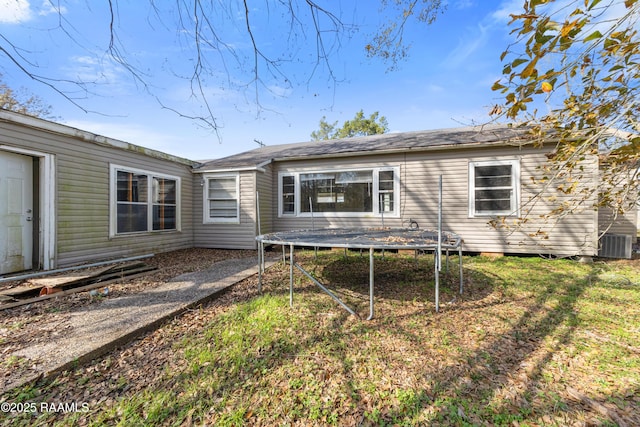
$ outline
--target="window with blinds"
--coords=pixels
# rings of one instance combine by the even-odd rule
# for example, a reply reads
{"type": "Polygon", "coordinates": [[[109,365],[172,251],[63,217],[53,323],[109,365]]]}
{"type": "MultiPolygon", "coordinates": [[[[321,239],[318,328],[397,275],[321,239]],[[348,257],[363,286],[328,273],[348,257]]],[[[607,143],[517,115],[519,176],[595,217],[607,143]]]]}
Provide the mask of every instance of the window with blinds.
{"type": "Polygon", "coordinates": [[[218,223],[222,222],[231,223],[239,223],[239,177],[236,175],[226,175],[222,176],[206,176],[205,181],[206,205],[204,222],[211,222],[218,223]]]}
{"type": "Polygon", "coordinates": [[[470,162],[469,166],[470,188],[469,215],[473,216],[518,215],[518,207],[519,163],[515,160],[504,161],[470,162]]]}

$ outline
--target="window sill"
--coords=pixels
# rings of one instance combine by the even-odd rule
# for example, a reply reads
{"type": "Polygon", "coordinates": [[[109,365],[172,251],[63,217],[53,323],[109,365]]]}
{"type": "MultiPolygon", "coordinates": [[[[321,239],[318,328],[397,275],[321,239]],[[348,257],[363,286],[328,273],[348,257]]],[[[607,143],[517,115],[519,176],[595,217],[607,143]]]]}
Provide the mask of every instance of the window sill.
{"type": "Polygon", "coordinates": [[[179,230],[163,230],[145,231],[126,233],[114,234],[110,234],[109,239],[116,239],[134,237],[147,236],[151,236],[161,234],[181,233],[181,229],[179,230]]]}
{"type": "Polygon", "coordinates": [[[374,219],[378,219],[385,218],[396,219],[400,218],[400,215],[390,213],[382,215],[378,214],[374,214],[366,213],[362,214],[350,213],[314,213],[313,215],[309,214],[279,214],[278,218],[302,219],[323,218],[351,218],[374,219]]]}
{"type": "Polygon", "coordinates": [[[512,212],[505,213],[501,213],[497,212],[499,213],[486,213],[472,214],[467,217],[472,218],[484,218],[482,219],[497,217],[501,217],[516,218],[520,216],[516,213],[512,212]]]}

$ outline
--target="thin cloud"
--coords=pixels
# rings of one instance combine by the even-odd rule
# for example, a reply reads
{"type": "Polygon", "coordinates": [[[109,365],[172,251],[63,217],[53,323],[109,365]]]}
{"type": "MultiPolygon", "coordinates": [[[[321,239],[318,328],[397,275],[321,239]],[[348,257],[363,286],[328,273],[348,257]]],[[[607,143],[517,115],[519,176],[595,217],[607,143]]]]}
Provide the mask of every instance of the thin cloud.
{"type": "Polygon", "coordinates": [[[486,45],[487,40],[489,36],[489,27],[481,24],[479,24],[470,30],[466,36],[460,40],[457,46],[448,56],[445,61],[446,64],[451,67],[458,67],[462,65],[477,51],[486,45]]]}
{"type": "Polygon", "coordinates": [[[479,20],[476,26],[467,28],[463,38],[461,37],[458,44],[447,57],[446,62],[449,66],[456,67],[463,65],[477,52],[482,50],[488,43],[490,39],[496,35],[496,31],[506,32],[507,24],[511,19],[511,15],[521,13],[523,5],[522,0],[505,0],[494,11],[489,13],[479,20]]]}
{"type": "Polygon", "coordinates": [[[523,9],[523,0],[509,0],[502,3],[499,8],[495,10],[491,15],[490,13],[489,20],[495,25],[503,25],[511,21],[511,15],[514,14],[522,13],[523,9]]]}
{"type": "Polygon", "coordinates": [[[40,8],[36,11],[34,11],[29,0],[0,0],[0,23],[15,24],[20,24],[32,20],[34,15],[43,16],[47,16],[53,14],[65,14],[67,11],[66,7],[58,4],[55,4],[48,0],[43,0],[40,8]]]}
{"type": "Polygon", "coordinates": [[[47,16],[53,14],[59,14],[59,15],[67,13],[66,7],[59,4],[55,4],[47,0],[43,0],[41,9],[39,10],[38,15],[43,16],[47,16]]]}
{"type": "Polygon", "coordinates": [[[443,86],[431,83],[428,83],[426,87],[427,91],[431,93],[443,93],[446,91],[444,87],[443,86]]]}
{"type": "Polygon", "coordinates": [[[28,21],[32,18],[32,13],[29,1],[27,0],[0,0],[0,23],[19,24],[28,21]]]}
{"type": "Polygon", "coordinates": [[[103,61],[91,56],[75,56],[70,58],[71,66],[64,68],[65,73],[72,78],[85,83],[107,84],[111,85],[120,81],[123,71],[118,68],[117,65],[103,61]]]}
{"type": "Polygon", "coordinates": [[[466,9],[471,7],[475,4],[473,0],[458,0],[453,3],[453,8],[460,10],[466,9]]]}

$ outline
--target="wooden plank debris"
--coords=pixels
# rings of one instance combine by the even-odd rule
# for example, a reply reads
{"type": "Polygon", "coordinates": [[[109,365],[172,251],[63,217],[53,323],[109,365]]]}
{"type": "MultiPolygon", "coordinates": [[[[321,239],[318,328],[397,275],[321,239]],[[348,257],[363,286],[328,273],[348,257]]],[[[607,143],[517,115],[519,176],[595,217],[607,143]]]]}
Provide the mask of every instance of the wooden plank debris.
{"type": "Polygon", "coordinates": [[[106,267],[92,269],[82,272],[72,272],[63,275],[50,277],[42,277],[28,280],[29,283],[36,287],[62,287],[66,285],[70,285],[77,282],[94,277],[100,276],[100,275],[113,269],[113,266],[108,266],[106,267]]]}
{"type": "Polygon", "coordinates": [[[77,272],[59,276],[47,277],[29,280],[28,285],[23,285],[0,291],[0,309],[10,308],[55,297],[98,288],[108,283],[112,283],[121,279],[138,277],[156,269],[141,262],[132,262],[108,267],[94,268],[89,271],[77,272]]]}
{"type": "Polygon", "coordinates": [[[34,288],[36,287],[25,285],[21,285],[23,286],[18,286],[0,291],[0,297],[11,297],[18,296],[31,293],[35,291],[39,291],[39,288],[34,288]]]}
{"type": "Polygon", "coordinates": [[[11,297],[12,296],[4,295],[0,294],[0,303],[12,302],[15,301],[15,298],[11,297]]]}
{"type": "Polygon", "coordinates": [[[87,291],[105,286],[106,285],[117,282],[124,279],[131,279],[143,276],[147,274],[150,271],[157,270],[153,267],[148,270],[134,274],[115,278],[79,287],[74,288],[56,293],[30,298],[6,304],[0,304],[0,310],[2,310],[39,302],[52,298],[74,294],[75,293],[87,291]]]}

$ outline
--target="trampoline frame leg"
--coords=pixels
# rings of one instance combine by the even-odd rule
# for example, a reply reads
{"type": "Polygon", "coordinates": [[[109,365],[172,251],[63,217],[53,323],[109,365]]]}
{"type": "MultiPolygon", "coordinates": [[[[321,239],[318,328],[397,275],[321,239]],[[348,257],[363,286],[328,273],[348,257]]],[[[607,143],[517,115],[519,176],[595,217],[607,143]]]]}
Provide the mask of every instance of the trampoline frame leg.
{"type": "MultiPolygon", "coordinates": [[[[351,314],[360,317],[354,310],[349,307],[337,296],[316,279],[301,266],[295,262],[294,253],[294,244],[289,244],[290,254],[289,253],[290,268],[290,306],[293,307],[294,271],[294,266],[316,285],[347,311],[351,314]]],[[[372,246],[369,250],[369,315],[365,320],[372,320],[374,316],[374,292],[375,286],[374,249],[372,246]]],[[[440,273],[438,265],[440,265],[442,253],[436,250],[434,254],[435,297],[435,311],[439,313],[440,303],[440,273]]],[[[459,275],[460,279],[459,288],[459,293],[463,294],[463,282],[462,247],[458,246],[459,264],[459,275]]],[[[261,289],[262,282],[259,274],[259,289],[261,289]]],[[[264,256],[259,254],[259,262],[264,256]]]]}
{"type": "Polygon", "coordinates": [[[369,252],[369,264],[370,262],[369,271],[369,278],[370,308],[370,313],[366,320],[372,320],[374,316],[374,249],[370,247],[369,252]]]}
{"type": "Polygon", "coordinates": [[[293,278],[294,258],[294,245],[291,244],[290,247],[290,307],[293,307],[293,278]]]}
{"type": "MultiPolygon", "coordinates": [[[[293,293],[294,271],[294,267],[295,267],[317,286],[328,295],[342,307],[351,314],[360,317],[353,309],[348,306],[337,296],[316,279],[299,264],[295,262],[294,255],[294,246],[290,244],[290,306],[293,307],[293,293]]],[[[369,315],[366,320],[372,320],[374,316],[374,248],[370,248],[369,253],[369,260],[370,264],[369,269],[369,315]]]]}

